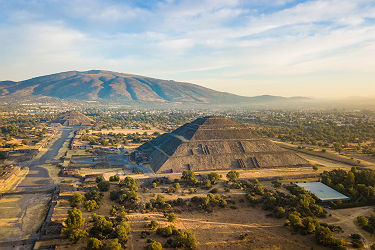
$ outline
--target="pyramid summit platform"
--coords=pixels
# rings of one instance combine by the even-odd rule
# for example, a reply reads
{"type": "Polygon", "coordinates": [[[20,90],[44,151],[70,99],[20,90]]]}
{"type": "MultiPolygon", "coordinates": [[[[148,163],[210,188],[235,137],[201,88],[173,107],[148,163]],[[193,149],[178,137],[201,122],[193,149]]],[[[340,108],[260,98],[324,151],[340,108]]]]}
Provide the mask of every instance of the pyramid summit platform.
{"type": "Polygon", "coordinates": [[[274,143],[269,140],[258,135],[250,128],[225,117],[215,116],[208,116],[197,119],[178,128],[172,132],[164,134],[140,146],[132,157],[139,163],[149,164],[155,173],[162,173],[181,172],[185,170],[199,171],[214,170],[268,168],[292,167],[306,166],[310,164],[304,159],[292,152],[282,149],[274,143]]]}
{"type": "Polygon", "coordinates": [[[91,125],[92,123],[92,119],[91,119],[85,115],[77,111],[73,110],[71,111],[65,112],[65,113],[61,115],[51,122],[52,123],[58,123],[65,126],[84,126],[91,125]]]}

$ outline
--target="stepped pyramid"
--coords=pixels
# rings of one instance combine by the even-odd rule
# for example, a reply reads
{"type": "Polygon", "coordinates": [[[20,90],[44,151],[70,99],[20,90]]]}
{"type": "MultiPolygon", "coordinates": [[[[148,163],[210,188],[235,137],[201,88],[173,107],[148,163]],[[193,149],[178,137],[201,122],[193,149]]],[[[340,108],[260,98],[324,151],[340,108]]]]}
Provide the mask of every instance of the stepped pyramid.
{"type": "Polygon", "coordinates": [[[289,167],[295,167],[309,165],[307,161],[292,152],[284,150],[269,140],[258,135],[251,129],[243,125],[237,123],[227,118],[215,116],[210,116],[199,118],[178,128],[173,132],[164,134],[140,146],[132,156],[136,161],[150,164],[155,173],[160,173],[181,172],[185,170],[199,171],[208,170],[241,169],[266,168],[289,167]]]}
{"type": "Polygon", "coordinates": [[[83,114],[77,111],[73,110],[74,111],[69,111],[63,114],[51,122],[52,123],[59,123],[65,126],[85,126],[90,125],[92,124],[92,120],[83,114]]]}

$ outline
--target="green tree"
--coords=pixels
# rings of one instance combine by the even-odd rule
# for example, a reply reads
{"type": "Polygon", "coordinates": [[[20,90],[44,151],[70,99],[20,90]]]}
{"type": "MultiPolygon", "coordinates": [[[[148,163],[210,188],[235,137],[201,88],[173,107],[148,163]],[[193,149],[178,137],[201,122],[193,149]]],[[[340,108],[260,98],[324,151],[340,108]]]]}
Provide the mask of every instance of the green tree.
{"type": "Polygon", "coordinates": [[[180,183],[177,182],[173,184],[173,188],[178,189],[180,189],[181,188],[180,183]]]}
{"type": "Polygon", "coordinates": [[[198,182],[198,181],[195,177],[195,173],[193,171],[189,170],[185,170],[182,172],[182,176],[181,179],[185,181],[190,183],[191,184],[197,184],[198,182]]]}
{"type": "Polygon", "coordinates": [[[77,192],[73,192],[75,193],[71,196],[70,201],[70,203],[72,207],[79,207],[82,203],[84,201],[84,197],[81,193],[77,192]]]}
{"type": "Polygon", "coordinates": [[[90,235],[94,237],[102,240],[103,239],[108,239],[114,232],[113,228],[113,224],[112,222],[105,219],[104,217],[93,215],[93,219],[94,223],[91,229],[90,230],[90,235]]]}
{"type": "Polygon", "coordinates": [[[162,244],[160,242],[154,241],[152,242],[148,245],[147,245],[146,249],[149,250],[161,250],[162,248],[162,244]]]}
{"type": "Polygon", "coordinates": [[[136,186],[136,180],[133,178],[129,176],[126,176],[120,183],[121,186],[124,186],[130,188],[134,186],[136,186]]]}
{"type": "Polygon", "coordinates": [[[219,181],[222,177],[222,175],[215,172],[211,172],[213,173],[208,174],[207,178],[211,181],[212,184],[216,184],[218,180],[219,181]]]}
{"type": "Polygon", "coordinates": [[[121,244],[120,244],[118,239],[112,239],[108,240],[106,244],[104,249],[107,250],[121,250],[123,249],[121,244]]]}
{"type": "Polygon", "coordinates": [[[100,203],[101,200],[103,196],[104,195],[100,193],[95,190],[93,190],[87,193],[85,193],[85,199],[88,200],[94,200],[98,203],[100,203]]]}
{"type": "Polygon", "coordinates": [[[196,237],[194,233],[190,231],[182,231],[176,236],[176,240],[178,244],[179,245],[187,248],[190,249],[196,248],[197,242],[196,237]]]}
{"type": "Polygon", "coordinates": [[[66,220],[65,221],[66,226],[70,228],[76,229],[82,227],[85,221],[83,217],[82,218],[82,213],[79,209],[75,208],[68,210],[68,216],[66,220]]]}
{"type": "Polygon", "coordinates": [[[111,184],[107,181],[102,181],[97,184],[97,185],[100,191],[103,192],[109,191],[110,185],[111,184]]]}
{"type": "Polygon", "coordinates": [[[110,176],[109,181],[112,182],[116,182],[120,181],[120,176],[118,175],[113,175],[115,176],[110,176]]]}
{"type": "Polygon", "coordinates": [[[240,174],[235,170],[232,170],[228,172],[226,176],[228,180],[233,182],[237,180],[238,179],[240,174]]]}
{"type": "Polygon", "coordinates": [[[131,229],[129,225],[125,222],[122,222],[122,223],[116,226],[115,228],[115,232],[117,237],[122,244],[125,244],[127,240],[128,236],[129,233],[131,229]]]}
{"type": "Polygon", "coordinates": [[[85,200],[84,206],[87,211],[90,212],[99,208],[99,206],[95,200],[87,200],[86,202],[85,200]]]}
{"type": "Polygon", "coordinates": [[[103,248],[103,244],[102,243],[99,239],[95,238],[89,238],[89,240],[87,242],[87,249],[90,250],[98,250],[103,248]]]}
{"type": "Polygon", "coordinates": [[[63,229],[62,231],[64,235],[74,243],[78,242],[81,238],[83,238],[87,236],[87,232],[81,229],[85,221],[80,210],[76,208],[75,208],[68,210],[68,216],[66,220],[65,219],[65,224],[63,229]]]}
{"type": "Polygon", "coordinates": [[[357,221],[360,227],[364,227],[368,226],[368,222],[369,222],[367,218],[362,216],[358,216],[360,217],[357,217],[357,221]]]}
{"type": "Polygon", "coordinates": [[[301,225],[302,221],[299,214],[296,212],[292,212],[294,213],[289,214],[289,217],[288,218],[292,227],[295,228],[299,227],[301,225]]]}

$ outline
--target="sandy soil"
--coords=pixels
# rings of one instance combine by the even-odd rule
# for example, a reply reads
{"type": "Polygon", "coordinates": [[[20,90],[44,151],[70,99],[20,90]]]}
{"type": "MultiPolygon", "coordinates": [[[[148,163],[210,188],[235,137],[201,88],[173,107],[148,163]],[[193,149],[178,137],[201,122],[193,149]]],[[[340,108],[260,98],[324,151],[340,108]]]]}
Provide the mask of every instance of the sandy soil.
{"type": "MultiPolygon", "coordinates": [[[[177,221],[173,224],[180,229],[193,231],[196,235],[198,243],[197,249],[309,249],[313,247],[316,249],[323,249],[314,242],[313,237],[296,235],[291,234],[288,228],[283,226],[284,221],[282,220],[266,217],[266,213],[258,208],[252,208],[247,205],[240,206],[236,205],[240,208],[234,210],[230,208],[221,209],[217,208],[213,213],[207,213],[199,211],[184,212],[178,215],[177,221]],[[242,241],[239,237],[241,233],[247,233],[248,237],[242,241]]],[[[140,233],[145,230],[145,224],[154,219],[158,221],[161,227],[169,224],[162,214],[141,214],[137,213],[128,215],[130,223],[133,229],[128,245],[130,249],[141,249],[147,245],[146,239],[141,239],[140,233]]],[[[148,238],[164,243],[166,239],[152,233],[148,238]]]]}
{"type": "Polygon", "coordinates": [[[17,239],[21,239],[26,237],[32,233],[37,231],[41,225],[45,215],[47,208],[46,204],[50,198],[47,194],[35,194],[31,195],[29,194],[25,200],[25,195],[18,195],[6,196],[1,199],[0,206],[0,240],[17,239]]]}
{"type": "Polygon", "coordinates": [[[341,234],[338,234],[339,237],[343,238],[350,243],[350,237],[349,239],[350,234],[356,233],[361,235],[365,240],[366,248],[370,250],[369,246],[373,243],[375,243],[375,235],[371,235],[371,234],[359,228],[356,224],[356,218],[359,216],[368,216],[375,212],[375,208],[372,206],[366,206],[364,207],[352,208],[332,210],[327,208],[328,214],[332,215],[326,218],[321,220],[321,221],[339,226],[345,231],[341,234]]]}

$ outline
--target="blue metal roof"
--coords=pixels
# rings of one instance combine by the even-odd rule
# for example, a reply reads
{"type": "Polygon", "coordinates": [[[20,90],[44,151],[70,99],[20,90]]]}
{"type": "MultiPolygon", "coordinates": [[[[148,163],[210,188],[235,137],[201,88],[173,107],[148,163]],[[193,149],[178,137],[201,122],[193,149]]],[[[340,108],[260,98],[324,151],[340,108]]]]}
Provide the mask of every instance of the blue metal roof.
{"type": "Polygon", "coordinates": [[[339,200],[350,200],[350,198],[342,194],[328,186],[320,182],[307,182],[305,183],[296,183],[297,186],[302,187],[306,190],[309,191],[318,197],[321,201],[325,202],[339,200]]]}

